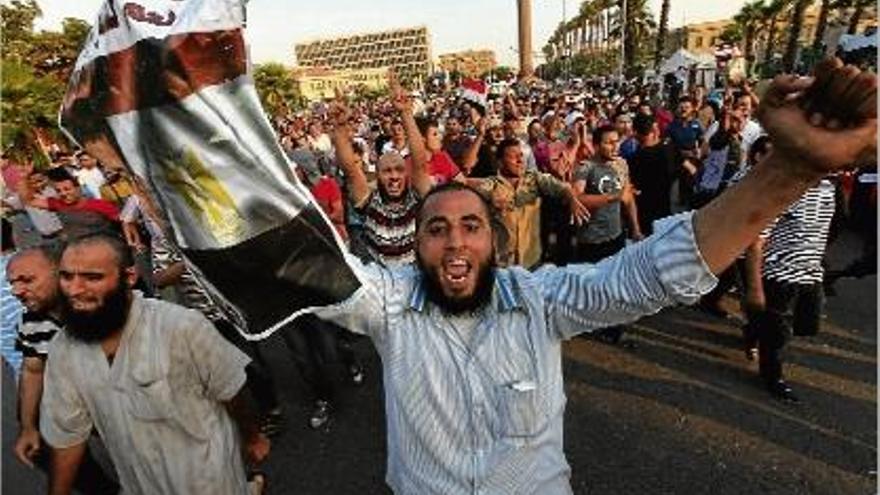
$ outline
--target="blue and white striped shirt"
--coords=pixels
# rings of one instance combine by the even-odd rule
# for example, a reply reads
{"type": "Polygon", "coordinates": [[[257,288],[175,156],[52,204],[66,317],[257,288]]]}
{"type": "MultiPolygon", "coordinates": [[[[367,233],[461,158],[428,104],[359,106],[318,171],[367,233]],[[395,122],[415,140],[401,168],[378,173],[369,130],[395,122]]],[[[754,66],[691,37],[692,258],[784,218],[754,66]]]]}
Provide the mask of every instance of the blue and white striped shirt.
{"type": "Polygon", "coordinates": [[[22,321],[24,307],[12,293],[12,288],[7,279],[6,274],[8,263],[12,256],[5,254],[0,257],[0,354],[13,371],[17,379],[21,368],[22,354],[15,346],[18,329],[22,321]]]}
{"type": "Polygon", "coordinates": [[[492,301],[480,314],[469,343],[465,343],[445,315],[427,299],[417,267],[388,269],[351,260],[364,284],[354,296],[337,306],[321,309],[317,314],[371,337],[382,359],[388,436],[388,484],[398,494],[568,494],[570,469],[563,454],[563,417],[565,402],[561,364],[561,342],[577,334],[639,318],[676,303],[693,303],[717,283],[696,248],[690,213],[661,220],[653,236],[598,264],[542,268],[532,273],[520,268],[498,269],[492,301]]]}

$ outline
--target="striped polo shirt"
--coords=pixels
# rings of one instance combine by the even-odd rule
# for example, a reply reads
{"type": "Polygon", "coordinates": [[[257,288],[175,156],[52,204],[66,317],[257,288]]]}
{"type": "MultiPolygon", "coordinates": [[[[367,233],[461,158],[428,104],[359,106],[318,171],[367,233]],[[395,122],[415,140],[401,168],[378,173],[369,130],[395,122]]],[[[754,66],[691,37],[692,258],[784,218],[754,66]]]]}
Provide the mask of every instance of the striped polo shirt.
{"type": "Polygon", "coordinates": [[[830,225],[835,211],[835,189],[831,181],[824,179],[817,185],[810,189],[795,203],[786,210],[765,233],[763,278],[779,282],[805,284],[822,282],[824,273],[822,261],[825,252],[830,225]]]}
{"type": "Polygon", "coordinates": [[[61,323],[50,316],[28,312],[23,315],[22,322],[18,330],[15,346],[17,350],[21,352],[24,357],[32,357],[47,358],[49,343],[56,334],[62,327],[61,323]]]}
{"type": "Polygon", "coordinates": [[[388,267],[410,264],[415,260],[415,245],[416,217],[420,201],[419,196],[414,189],[410,187],[405,192],[402,201],[389,202],[378,190],[374,190],[359,209],[364,221],[365,244],[373,260],[388,267]]]}

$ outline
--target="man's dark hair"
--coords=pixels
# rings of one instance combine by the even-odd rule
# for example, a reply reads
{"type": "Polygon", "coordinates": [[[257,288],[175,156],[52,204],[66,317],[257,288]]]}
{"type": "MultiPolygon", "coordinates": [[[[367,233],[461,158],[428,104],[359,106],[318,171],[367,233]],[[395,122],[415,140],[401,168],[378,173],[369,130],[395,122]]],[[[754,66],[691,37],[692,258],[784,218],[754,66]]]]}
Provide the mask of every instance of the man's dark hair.
{"type": "Polygon", "coordinates": [[[76,237],[68,241],[64,249],[65,253],[71,247],[76,246],[98,244],[103,244],[111,248],[114,253],[118,267],[121,271],[134,266],[134,259],[130,248],[120,236],[102,232],[97,233],[91,233],[76,237]]]}
{"type": "Polygon", "coordinates": [[[426,136],[429,129],[433,127],[434,128],[440,128],[437,120],[431,117],[424,117],[417,120],[417,125],[422,136],[426,136]]]}
{"type": "Polygon", "coordinates": [[[656,121],[653,115],[647,115],[638,113],[633,120],[633,129],[636,134],[640,136],[647,136],[652,130],[656,121]]]}
{"type": "Polygon", "coordinates": [[[748,158],[748,163],[754,165],[757,155],[760,154],[764,155],[768,152],[768,148],[772,144],[768,135],[761,135],[754,141],[749,149],[747,160],[748,158]]]}
{"type": "Polygon", "coordinates": [[[600,144],[605,134],[612,132],[616,133],[617,131],[613,125],[607,124],[597,128],[593,131],[592,136],[593,143],[597,145],[600,144]]]}
{"type": "Polygon", "coordinates": [[[452,181],[434,187],[422,198],[417,209],[416,222],[416,232],[424,220],[423,215],[424,206],[431,197],[436,195],[450,192],[465,191],[470,192],[479,198],[486,212],[489,222],[495,244],[496,252],[504,252],[508,243],[508,233],[501,216],[498,210],[486,195],[477,189],[461,182],[452,181]]]}
{"type": "Polygon", "coordinates": [[[684,102],[690,103],[695,106],[695,100],[691,97],[688,95],[684,95],[680,97],[679,96],[677,104],[686,103],[684,102]]]}
{"type": "Polygon", "coordinates": [[[56,167],[47,170],[46,175],[49,180],[53,182],[57,182],[70,181],[77,183],[79,182],[76,179],[66,168],[62,167],[56,167]]]}
{"type": "Polygon", "coordinates": [[[506,149],[516,146],[516,147],[520,147],[520,143],[518,139],[512,138],[504,138],[498,145],[496,151],[496,158],[499,162],[503,159],[506,149]]]}

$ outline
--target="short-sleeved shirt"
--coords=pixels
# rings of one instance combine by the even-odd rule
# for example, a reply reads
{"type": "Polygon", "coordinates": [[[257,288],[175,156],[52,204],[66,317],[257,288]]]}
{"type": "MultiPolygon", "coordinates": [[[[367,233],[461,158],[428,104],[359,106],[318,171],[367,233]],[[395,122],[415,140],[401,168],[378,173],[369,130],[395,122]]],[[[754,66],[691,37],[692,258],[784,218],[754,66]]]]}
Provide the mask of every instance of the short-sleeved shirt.
{"type": "Polygon", "coordinates": [[[119,224],[119,209],[112,203],[103,199],[86,198],[73,205],[67,204],[56,198],[47,198],[49,209],[58,213],[67,235],[71,237],[101,231],[109,231],[118,230],[119,224]]]}
{"type": "Polygon", "coordinates": [[[31,357],[46,358],[48,353],[49,344],[63,324],[51,317],[44,315],[40,315],[30,312],[26,312],[22,317],[21,324],[18,329],[15,345],[16,350],[20,351],[24,357],[31,357]]]}
{"type": "Polygon", "coordinates": [[[428,163],[428,170],[434,184],[439,185],[450,182],[461,173],[459,168],[446,151],[441,150],[432,155],[428,163]]]}
{"type": "Polygon", "coordinates": [[[505,265],[521,265],[527,268],[532,268],[540,262],[542,252],[540,234],[541,228],[540,215],[542,195],[563,198],[568,190],[568,185],[549,174],[530,171],[526,171],[515,186],[505,177],[498,175],[482,180],[478,188],[485,193],[501,213],[508,235],[506,249],[498,251],[498,262],[505,265]]]}
{"type": "Polygon", "coordinates": [[[357,207],[363,219],[364,240],[368,253],[373,260],[385,266],[397,266],[412,263],[415,259],[415,235],[416,229],[415,222],[420,199],[418,193],[410,186],[400,201],[389,201],[377,190],[373,190],[361,206],[357,207]]]}
{"type": "MultiPolygon", "coordinates": [[[[612,162],[587,161],[583,163],[574,171],[574,182],[584,181],[584,194],[607,194],[616,195],[622,191],[628,180],[628,167],[625,160],[620,159],[612,162]]],[[[597,244],[612,240],[620,236],[623,232],[620,201],[614,201],[593,211],[589,221],[577,229],[577,237],[579,242],[590,244],[597,244]]]]}
{"type": "Polygon", "coordinates": [[[685,122],[680,119],[676,119],[666,129],[667,134],[678,150],[691,150],[698,147],[700,141],[703,137],[703,129],[698,119],[693,119],[685,122]]]}
{"type": "Polygon", "coordinates": [[[246,382],[245,367],[250,359],[221,336],[205,317],[196,311],[154,299],[146,299],[135,293],[114,361],[110,365],[99,343],[83,343],[62,332],[52,341],[47,362],[40,419],[40,431],[49,445],[59,449],[86,442],[93,428],[97,429],[106,446],[117,472],[122,489],[127,494],[192,493],[247,494],[247,484],[240,449],[239,430],[222,403],[233,398],[246,382]]]}

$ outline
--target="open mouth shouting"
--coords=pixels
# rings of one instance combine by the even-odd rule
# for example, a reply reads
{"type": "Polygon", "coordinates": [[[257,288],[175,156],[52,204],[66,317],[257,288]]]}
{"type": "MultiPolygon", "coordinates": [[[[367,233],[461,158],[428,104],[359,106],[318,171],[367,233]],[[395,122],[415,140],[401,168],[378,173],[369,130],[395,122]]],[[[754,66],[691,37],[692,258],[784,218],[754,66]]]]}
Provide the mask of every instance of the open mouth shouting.
{"type": "Polygon", "coordinates": [[[446,287],[448,292],[456,294],[467,293],[471,286],[473,268],[471,263],[467,260],[461,257],[449,257],[444,260],[441,269],[441,277],[442,284],[446,287]]]}

